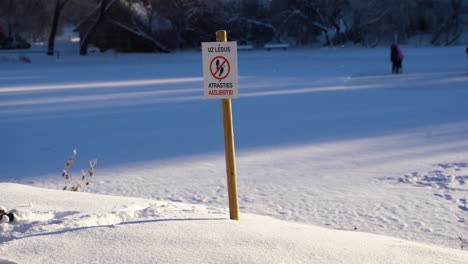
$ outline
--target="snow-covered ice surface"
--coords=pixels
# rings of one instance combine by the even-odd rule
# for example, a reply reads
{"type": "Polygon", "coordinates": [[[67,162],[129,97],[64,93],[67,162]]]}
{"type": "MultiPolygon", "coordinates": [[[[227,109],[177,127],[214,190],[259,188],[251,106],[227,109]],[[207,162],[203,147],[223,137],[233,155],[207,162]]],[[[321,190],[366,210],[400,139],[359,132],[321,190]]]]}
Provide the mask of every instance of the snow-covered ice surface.
{"type": "MultiPolygon", "coordinates": [[[[468,184],[468,63],[463,47],[433,48],[405,48],[404,75],[390,75],[389,49],[340,48],[315,50],[259,51],[239,53],[240,99],[234,100],[233,105],[241,212],[265,215],[275,218],[343,230],[356,230],[460,249],[459,235],[468,239],[468,184]]],[[[13,58],[0,62],[0,180],[56,189],[64,187],[60,175],[64,164],[74,148],[78,150],[77,160],[70,172],[77,178],[90,160],[97,158],[96,177],[90,188],[91,192],[207,206],[211,208],[225,208],[227,203],[220,101],[202,99],[201,54],[195,51],[170,54],[92,54],[88,57],[79,57],[65,50],[60,59],[30,54],[31,64],[17,62],[13,58]]]]}
{"type": "Polygon", "coordinates": [[[9,233],[10,237],[1,237],[0,259],[15,263],[200,263],[347,263],[353,264],[406,263],[466,263],[468,252],[459,250],[421,244],[383,236],[351,231],[340,231],[276,220],[263,216],[244,214],[242,221],[230,221],[225,218],[226,211],[201,205],[192,205],[135,198],[107,196],[85,193],[68,193],[56,190],[49,190],[21,185],[0,183],[0,187],[4,190],[4,202],[18,209],[19,220],[12,224],[0,224],[3,232],[9,233]],[[34,204],[24,203],[25,199],[40,201],[34,204]]]}

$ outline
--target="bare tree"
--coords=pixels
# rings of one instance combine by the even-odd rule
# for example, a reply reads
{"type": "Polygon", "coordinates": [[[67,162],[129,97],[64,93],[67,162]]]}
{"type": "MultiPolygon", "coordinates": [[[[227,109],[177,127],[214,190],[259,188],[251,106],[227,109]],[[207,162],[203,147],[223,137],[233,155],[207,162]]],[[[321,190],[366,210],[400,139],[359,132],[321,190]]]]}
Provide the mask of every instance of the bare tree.
{"type": "Polygon", "coordinates": [[[80,47],[80,55],[87,55],[87,49],[90,42],[92,38],[95,34],[98,26],[101,24],[105,17],[105,15],[109,9],[116,0],[100,0],[99,7],[98,16],[97,18],[89,28],[88,31],[81,40],[80,47]]]}
{"type": "Polygon", "coordinates": [[[153,21],[152,6],[151,2],[142,3],[141,1],[137,0],[135,1],[120,2],[120,5],[124,6],[127,11],[128,9],[128,16],[125,22],[123,22],[110,16],[106,18],[108,22],[117,25],[122,28],[124,28],[128,31],[146,40],[153,46],[154,50],[158,50],[164,52],[168,52],[168,49],[160,41],[156,39],[154,34],[152,30],[153,26],[153,21]]]}
{"type": "Polygon", "coordinates": [[[345,34],[348,41],[352,41],[356,43],[360,43],[367,47],[371,47],[377,45],[380,39],[380,35],[382,28],[382,23],[387,15],[391,14],[392,6],[391,0],[372,0],[366,1],[354,0],[350,0],[350,13],[344,21],[344,23],[347,29],[345,34]]]}
{"type": "Polygon", "coordinates": [[[175,48],[182,48],[187,44],[184,35],[186,29],[191,27],[190,23],[192,19],[206,7],[201,1],[197,0],[161,0],[156,3],[155,7],[156,11],[159,15],[164,17],[170,21],[172,30],[172,41],[169,42],[174,43],[175,48]]]}
{"type": "Polygon", "coordinates": [[[13,19],[16,9],[13,0],[9,0],[8,5],[7,13],[8,17],[7,19],[8,27],[8,34],[11,35],[13,34],[13,19]]]}
{"type": "Polygon", "coordinates": [[[446,12],[440,12],[437,17],[438,21],[438,26],[439,27],[435,28],[431,42],[434,45],[438,44],[449,45],[453,44],[461,35],[463,32],[463,25],[462,20],[463,10],[463,0],[451,0],[447,3],[448,2],[437,3],[439,4],[436,8],[440,10],[444,10],[446,12]],[[440,39],[445,35],[445,41],[440,39]]]}
{"type": "Polygon", "coordinates": [[[51,13],[51,4],[50,0],[23,0],[19,1],[9,0],[0,0],[5,4],[0,6],[0,17],[4,15],[4,22],[6,25],[7,33],[10,35],[20,34],[27,38],[35,40],[39,39],[43,40],[42,36],[44,36],[49,32],[50,26],[41,22],[45,19],[49,17],[51,13]]]}
{"type": "Polygon", "coordinates": [[[53,17],[51,29],[49,37],[48,46],[48,55],[54,55],[55,38],[56,36],[57,30],[59,23],[60,16],[63,9],[69,0],[56,0],[53,17]]]}
{"type": "Polygon", "coordinates": [[[403,42],[414,36],[428,37],[427,41],[435,45],[451,45],[459,39],[463,32],[468,9],[467,0],[287,0],[254,1],[250,0],[54,0],[0,0],[0,21],[9,35],[19,34],[34,41],[43,41],[48,39],[48,54],[52,55],[55,47],[55,38],[65,24],[76,25],[86,17],[91,15],[92,19],[87,19],[87,30],[81,37],[80,54],[85,55],[89,44],[94,38],[101,22],[112,23],[145,39],[158,51],[196,47],[202,41],[212,38],[212,32],[220,28],[230,28],[230,39],[260,45],[269,41],[287,42],[305,45],[316,41],[318,37],[323,37],[323,45],[334,45],[350,42],[360,43],[370,48],[383,40],[390,41],[395,35],[403,42]],[[107,12],[114,3],[121,8],[126,5],[129,12],[123,11],[124,17],[111,17],[115,11],[107,12]],[[135,17],[136,7],[146,10],[135,17]],[[50,19],[51,24],[41,22],[50,19]]]}
{"type": "Polygon", "coordinates": [[[280,12],[279,21],[276,21],[280,26],[282,32],[285,32],[286,35],[291,35],[292,32],[300,42],[305,44],[309,42],[312,35],[322,34],[325,39],[325,45],[333,45],[333,37],[342,30],[342,22],[344,18],[346,9],[349,5],[349,0],[318,0],[314,1],[300,0],[291,1],[283,0],[283,2],[277,0],[272,3],[272,8],[288,6],[289,8],[280,12]]]}

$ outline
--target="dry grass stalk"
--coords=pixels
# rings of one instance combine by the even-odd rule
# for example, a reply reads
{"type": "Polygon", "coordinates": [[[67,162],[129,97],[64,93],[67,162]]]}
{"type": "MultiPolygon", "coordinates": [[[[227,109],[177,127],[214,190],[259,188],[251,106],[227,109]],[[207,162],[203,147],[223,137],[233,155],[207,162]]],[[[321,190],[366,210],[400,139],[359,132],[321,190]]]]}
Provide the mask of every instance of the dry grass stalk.
{"type": "Polygon", "coordinates": [[[75,160],[76,159],[77,151],[76,149],[73,150],[73,155],[66,161],[65,168],[63,169],[62,176],[63,180],[64,178],[65,184],[62,190],[67,190],[69,185],[71,184],[72,180],[71,181],[71,177],[68,172],[68,171],[75,160]]]}
{"type": "Polygon", "coordinates": [[[463,251],[464,248],[464,245],[466,242],[464,238],[463,239],[463,235],[458,235],[458,238],[460,243],[460,247],[463,251]]]}
{"type": "Polygon", "coordinates": [[[95,174],[94,168],[97,164],[97,160],[90,160],[89,163],[90,165],[87,172],[86,172],[82,170],[81,173],[81,181],[78,183],[73,184],[72,178],[68,171],[71,167],[75,160],[77,155],[77,151],[75,148],[73,151],[73,155],[68,159],[63,170],[62,177],[64,179],[65,183],[63,190],[78,191],[81,189],[85,189],[88,188],[95,174]]]}

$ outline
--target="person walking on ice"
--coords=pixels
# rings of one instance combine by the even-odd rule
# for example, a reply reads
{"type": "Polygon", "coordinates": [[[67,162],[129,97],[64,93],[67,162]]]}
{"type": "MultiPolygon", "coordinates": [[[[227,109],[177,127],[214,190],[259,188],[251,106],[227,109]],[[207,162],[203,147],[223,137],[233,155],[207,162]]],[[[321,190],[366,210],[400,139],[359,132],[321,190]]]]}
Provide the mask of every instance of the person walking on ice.
{"type": "Polygon", "coordinates": [[[402,50],[399,46],[398,44],[394,43],[391,46],[391,54],[390,59],[392,63],[392,74],[395,74],[402,73],[402,62],[404,58],[404,55],[402,50]]]}

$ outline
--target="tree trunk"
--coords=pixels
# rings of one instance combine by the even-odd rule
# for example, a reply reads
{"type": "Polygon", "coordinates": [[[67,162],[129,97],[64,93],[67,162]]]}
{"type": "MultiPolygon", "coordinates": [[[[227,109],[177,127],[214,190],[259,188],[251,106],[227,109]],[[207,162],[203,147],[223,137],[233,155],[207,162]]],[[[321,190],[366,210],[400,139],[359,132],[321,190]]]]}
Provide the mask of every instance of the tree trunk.
{"type": "Polygon", "coordinates": [[[98,18],[94,24],[90,26],[90,27],[88,31],[84,36],[81,42],[80,47],[80,55],[84,56],[87,55],[87,49],[90,42],[92,38],[95,34],[98,26],[104,19],[105,12],[107,11],[107,0],[101,0],[100,7],[100,12],[98,18]]]}
{"type": "Polygon", "coordinates": [[[323,29],[322,31],[325,37],[326,41],[325,46],[331,47],[329,46],[334,46],[332,41],[329,36],[328,31],[328,30],[323,29]]]}
{"type": "Polygon", "coordinates": [[[56,35],[59,22],[60,15],[63,8],[68,0],[64,0],[62,3],[62,0],[56,0],[56,3],[52,22],[51,31],[49,36],[48,45],[48,50],[47,54],[51,56],[55,55],[54,54],[55,38],[56,35]]]}
{"type": "Polygon", "coordinates": [[[11,0],[9,1],[8,16],[8,34],[10,36],[14,35],[13,34],[12,30],[13,32],[12,17],[14,12],[13,7],[13,0],[11,0]]]}

